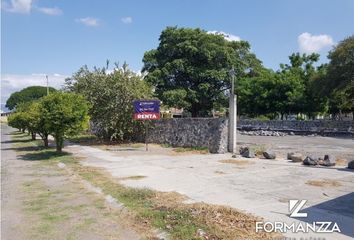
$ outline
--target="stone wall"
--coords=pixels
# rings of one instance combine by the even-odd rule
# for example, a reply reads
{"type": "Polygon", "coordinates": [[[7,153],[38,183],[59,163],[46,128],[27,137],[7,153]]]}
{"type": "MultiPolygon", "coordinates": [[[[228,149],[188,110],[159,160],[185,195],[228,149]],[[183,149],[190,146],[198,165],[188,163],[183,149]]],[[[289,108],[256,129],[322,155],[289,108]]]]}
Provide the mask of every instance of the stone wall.
{"type": "MultiPolygon", "coordinates": [[[[227,152],[228,138],[228,120],[223,118],[177,118],[173,119],[163,119],[152,121],[152,126],[149,130],[148,139],[149,143],[168,144],[175,147],[207,147],[211,153],[223,153],[227,152]]],[[[250,131],[255,130],[267,130],[289,132],[293,132],[296,134],[308,134],[315,133],[323,135],[345,135],[354,136],[354,121],[331,121],[327,120],[305,121],[281,121],[277,120],[271,121],[245,120],[238,120],[238,129],[246,130],[250,131]]]]}
{"type": "Polygon", "coordinates": [[[273,120],[269,121],[249,120],[238,120],[238,128],[244,130],[263,130],[286,131],[290,131],[301,134],[302,133],[306,134],[307,133],[330,134],[347,134],[351,135],[354,134],[354,121],[337,121],[325,120],[303,121],[289,121],[273,120]]]}
{"type": "Polygon", "coordinates": [[[211,153],[223,153],[227,152],[228,133],[227,128],[228,122],[226,119],[218,118],[177,118],[173,119],[162,119],[151,122],[153,126],[149,129],[148,140],[150,143],[169,144],[175,147],[207,147],[211,153]]]}

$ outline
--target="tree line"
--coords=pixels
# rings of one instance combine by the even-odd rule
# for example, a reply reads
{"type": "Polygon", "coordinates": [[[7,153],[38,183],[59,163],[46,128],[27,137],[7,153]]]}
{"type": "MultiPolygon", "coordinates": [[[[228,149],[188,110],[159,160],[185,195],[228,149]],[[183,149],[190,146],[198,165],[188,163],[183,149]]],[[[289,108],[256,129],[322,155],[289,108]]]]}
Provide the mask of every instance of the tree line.
{"type": "Polygon", "coordinates": [[[201,29],[167,27],[160,35],[158,47],[144,53],[142,75],[131,71],[126,63],[121,66],[115,63],[111,71],[109,61],[102,67],[95,67],[91,70],[85,65],[65,81],[65,86],[60,92],[53,91],[46,97],[43,89],[26,89],[19,93],[12,94],[6,105],[11,109],[16,109],[16,113],[9,118],[9,122],[12,126],[40,134],[45,142],[49,134],[54,135],[59,149],[65,137],[87,127],[87,120],[89,115],[92,129],[100,138],[113,141],[136,141],[144,130],[141,122],[132,119],[133,112],[132,101],[136,99],[160,99],[164,108],[183,108],[186,115],[193,117],[211,117],[215,111],[226,115],[231,85],[230,69],[236,73],[235,92],[238,96],[238,113],[243,116],[273,119],[279,116],[282,120],[292,113],[313,118],[318,115],[338,114],[354,112],[354,36],[346,38],[330,51],[328,64],[316,65],[320,55],[295,53],[289,56],[289,63],[281,64],[277,71],[267,69],[250,49],[250,44],[246,41],[227,41],[222,34],[211,34],[201,29]]]}
{"type": "MultiPolygon", "coordinates": [[[[64,145],[64,139],[69,136],[74,135],[87,128],[89,119],[88,114],[88,103],[83,96],[74,93],[58,92],[53,92],[46,96],[38,94],[28,102],[21,102],[16,104],[16,111],[8,117],[8,124],[13,127],[18,129],[24,133],[26,129],[32,136],[32,140],[36,140],[36,133],[40,136],[43,141],[43,146],[48,147],[48,136],[51,135],[54,137],[57,152],[61,152],[64,145]]],[[[30,90],[34,91],[42,92],[44,87],[35,87],[30,90]]]]}
{"type": "Polygon", "coordinates": [[[168,27],[160,36],[160,43],[158,47],[145,53],[143,60],[144,64],[143,70],[147,72],[145,80],[155,88],[155,95],[169,106],[183,108],[194,117],[201,117],[210,116],[215,109],[222,112],[227,111],[229,90],[231,80],[229,74],[230,69],[234,68],[236,73],[236,85],[235,92],[238,96],[238,103],[239,115],[251,117],[264,116],[275,119],[279,114],[282,119],[286,116],[292,114],[300,114],[305,115],[310,119],[320,114],[336,116],[341,113],[354,112],[354,36],[349,37],[340,42],[328,55],[329,63],[315,66],[319,59],[319,54],[306,54],[294,53],[289,56],[289,64],[280,64],[279,70],[275,71],[265,68],[262,63],[250,50],[250,44],[245,41],[228,41],[221,35],[210,34],[200,29],[168,27]]]}

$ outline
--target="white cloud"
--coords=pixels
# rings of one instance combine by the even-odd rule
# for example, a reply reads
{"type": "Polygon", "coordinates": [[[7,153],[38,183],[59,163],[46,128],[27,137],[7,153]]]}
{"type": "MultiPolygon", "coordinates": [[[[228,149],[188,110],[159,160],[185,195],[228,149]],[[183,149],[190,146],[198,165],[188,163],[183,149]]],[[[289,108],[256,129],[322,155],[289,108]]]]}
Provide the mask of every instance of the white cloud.
{"type": "MultiPolygon", "coordinates": [[[[1,103],[5,103],[9,96],[14,92],[19,91],[24,88],[30,86],[46,86],[46,77],[45,79],[46,74],[42,73],[34,73],[26,75],[14,74],[3,74],[1,77],[1,103]]],[[[48,74],[48,78],[49,86],[59,89],[63,86],[65,78],[69,76],[58,74],[48,74]]]]}
{"type": "Polygon", "coordinates": [[[38,7],[37,10],[42,13],[49,15],[61,15],[63,13],[61,9],[56,7],[52,8],[44,7],[38,7]]]}
{"type": "Polygon", "coordinates": [[[62,14],[62,10],[60,8],[56,7],[52,8],[48,7],[39,7],[33,6],[33,0],[12,0],[9,2],[2,2],[2,8],[6,11],[14,13],[29,14],[33,8],[38,11],[44,14],[51,15],[60,15],[62,14]]]}
{"type": "Polygon", "coordinates": [[[11,0],[11,2],[10,3],[6,2],[2,2],[3,8],[6,11],[14,13],[18,13],[27,14],[31,12],[32,4],[32,0],[11,0]]]}
{"type": "Polygon", "coordinates": [[[241,38],[238,36],[232,34],[226,33],[222,31],[208,31],[207,33],[211,34],[220,35],[224,37],[227,41],[241,41],[241,38]]]}
{"type": "Polygon", "coordinates": [[[331,36],[325,34],[321,35],[311,35],[310,33],[306,32],[304,33],[303,33],[298,36],[298,40],[299,48],[300,52],[309,53],[316,53],[325,48],[334,45],[334,42],[331,36]]]}
{"type": "Polygon", "coordinates": [[[81,23],[87,26],[96,27],[100,25],[99,20],[100,19],[95,18],[88,17],[84,18],[76,19],[76,23],[77,22],[81,23]]]}
{"type": "Polygon", "coordinates": [[[132,23],[133,20],[132,17],[128,17],[130,16],[122,18],[121,17],[121,21],[125,24],[128,24],[132,23]]]}

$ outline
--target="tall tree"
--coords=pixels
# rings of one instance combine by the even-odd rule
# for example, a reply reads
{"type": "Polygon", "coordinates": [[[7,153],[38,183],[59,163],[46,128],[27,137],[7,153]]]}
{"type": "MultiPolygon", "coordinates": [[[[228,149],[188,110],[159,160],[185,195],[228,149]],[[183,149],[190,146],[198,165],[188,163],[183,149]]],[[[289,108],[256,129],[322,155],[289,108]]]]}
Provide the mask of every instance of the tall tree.
{"type": "Polygon", "coordinates": [[[317,68],[313,65],[319,60],[319,54],[313,53],[308,55],[306,54],[294,53],[289,56],[290,65],[285,64],[281,64],[281,68],[278,74],[285,74],[293,78],[297,78],[303,89],[303,93],[302,97],[298,99],[297,106],[294,106],[295,108],[289,110],[294,113],[304,113],[310,118],[314,118],[317,114],[322,113],[326,111],[327,102],[327,98],[323,95],[317,90],[318,80],[320,75],[323,75],[322,66],[317,68]]]}
{"type": "Polygon", "coordinates": [[[270,70],[263,70],[259,77],[243,78],[238,81],[237,91],[239,99],[238,103],[241,114],[247,115],[253,117],[260,115],[268,115],[275,119],[279,113],[282,119],[285,114],[296,112],[298,109],[298,104],[303,96],[303,86],[299,78],[295,75],[288,72],[274,72],[270,70]]]}
{"type": "Polygon", "coordinates": [[[332,110],[335,110],[347,112],[352,112],[354,117],[354,35],[353,35],[341,41],[329,54],[328,57],[330,61],[328,65],[325,88],[326,92],[331,95],[332,99],[332,110]]]}
{"type": "Polygon", "coordinates": [[[133,120],[133,108],[132,101],[138,99],[148,99],[152,98],[152,88],[137,74],[128,69],[127,63],[123,65],[121,69],[117,64],[113,72],[108,72],[108,64],[102,68],[96,68],[92,71],[85,66],[83,67],[69,79],[66,80],[66,88],[70,91],[80,93],[90,102],[91,106],[89,113],[92,123],[93,131],[100,137],[106,140],[123,141],[129,141],[139,137],[144,130],[143,126],[140,122],[133,120]]]}
{"type": "Polygon", "coordinates": [[[156,95],[166,104],[172,107],[177,107],[184,108],[191,113],[193,117],[209,115],[216,103],[225,102],[225,96],[228,94],[226,90],[230,88],[229,70],[234,67],[237,77],[240,78],[246,75],[255,75],[262,67],[261,63],[254,54],[250,52],[250,46],[248,42],[244,41],[227,41],[222,35],[212,34],[198,28],[196,29],[187,28],[167,27],[161,34],[159,38],[160,42],[158,47],[145,53],[143,60],[144,65],[143,70],[148,72],[145,79],[154,86],[156,95]]]}
{"type": "MultiPolygon", "coordinates": [[[[25,88],[20,91],[11,94],[9,98],[6,103],[6,107],[11,110],[13,110],[18,104],[23,103],[27,103],[31,101],[36,100],[42,97],[47,95],[47,88],[42,86],[32,86],[25,88]]],[[[51,93],[56,91],[57,90],[51,87],[50,86],[49,91],[51,93]]]]}

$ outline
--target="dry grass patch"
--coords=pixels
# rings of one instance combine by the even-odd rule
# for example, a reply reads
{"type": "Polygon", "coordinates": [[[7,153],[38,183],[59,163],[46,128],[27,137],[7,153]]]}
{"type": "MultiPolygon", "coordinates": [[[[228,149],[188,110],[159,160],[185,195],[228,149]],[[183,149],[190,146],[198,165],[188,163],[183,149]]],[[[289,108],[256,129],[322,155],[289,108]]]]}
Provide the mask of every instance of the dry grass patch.
{"type": "Polygon", "coordinates": [[[289,201],[290,200],[285,198],[282,198],[278,199],[279,202],[284,203],[288,203],[289,201]]]}
{"type": "Polygon", "coordinates": [[[220,160],[217,162],[224,163],[233,164],[237,165],[241,165],[241,166],[254,164],[254,162],[246,160],[233,159],[230,159],[226,160],[220,160]]]}
{"type": "Polygon", "coordinates": [[[92,147],[94,147],[98,148],[102,150],[109,151],[116,151],[133,150],[138,150],[141,148],[145,148],[145,144],[141,143],[114,143],[110,144],[99,144],[92,147]]]}
{"type": "Polygon", "coordinates": [[[312,186],[321,187],[337,187],[341,186],[340,182],[339,182],[335,180],[327,179],[324,179],[320,180],[310,180],[305,183],[312,186]]]}
{"type": "Polygon", "coordinates": [[[209,152],[208,148],[202,147],[176,147],[178,148],[173,148],[171,153],[169,154],[173,155],[177,155],[192,154],[208,154],[209,152]]]}
{"type": "Polygon", "coordinates": [[[277,235],[273,233],[267,233],[263,232],[255,233],[255,225],[257,221],[262,221],[262,219],[250,214],[225,206],[202,203],[194,203],[188,204],[183,202],[188,198],[175,192],[169,193],[163,193],[159,192],[156,196],[156,207],[160,209],[173,209],[188,213],[192,218],[194,222],[201,226],[207,226],[208,229],[202,229],[206,234],[203,239],[215,239],[213,240],[222,239],[274,239],[277,235]]]}
{"type": "Polygon", "coordinates": [[[219,170],[213,172],[216,174],[220,174],[221,175],[226,173],[222,171],[217,171],[219,170]]]}
{"type": "Polygon", "coordinates": [[[81,166],[74,164],[74,170],[78,175],[91,182],[96,186],[101,188],[105,194],[110,194],[121,202],[129,209],[132,214],[129,221],[148,232],[153,228],[161,229],[169,233],[172,239],[198,239],[198,229],[202,229],[205,232],[204,239],[212,239],[216,240],[221,239],[271,239],[276,235],[273,233],[255,233],[255,222],[261,220],[252,215],[227,207],[201,203],[197,203],[189,204],[184,202],[189,198],[175,192],[160,192],[147,189],[139,189],[127,187],[121,184],[102,171],[95,168],[81,166]]]}
{"type": "Polygon", "coordinates": [[[336,165],[341,166],[347,166],[348,162],[346,159],[336,159],[336,165]]]}
{"type": "Polygon", "coordinates": [[[146,176],[138,175],[134,176],[131,176],[118,178],[118,180],[139,180],[145,178],[146,178],[146,176]]]}

